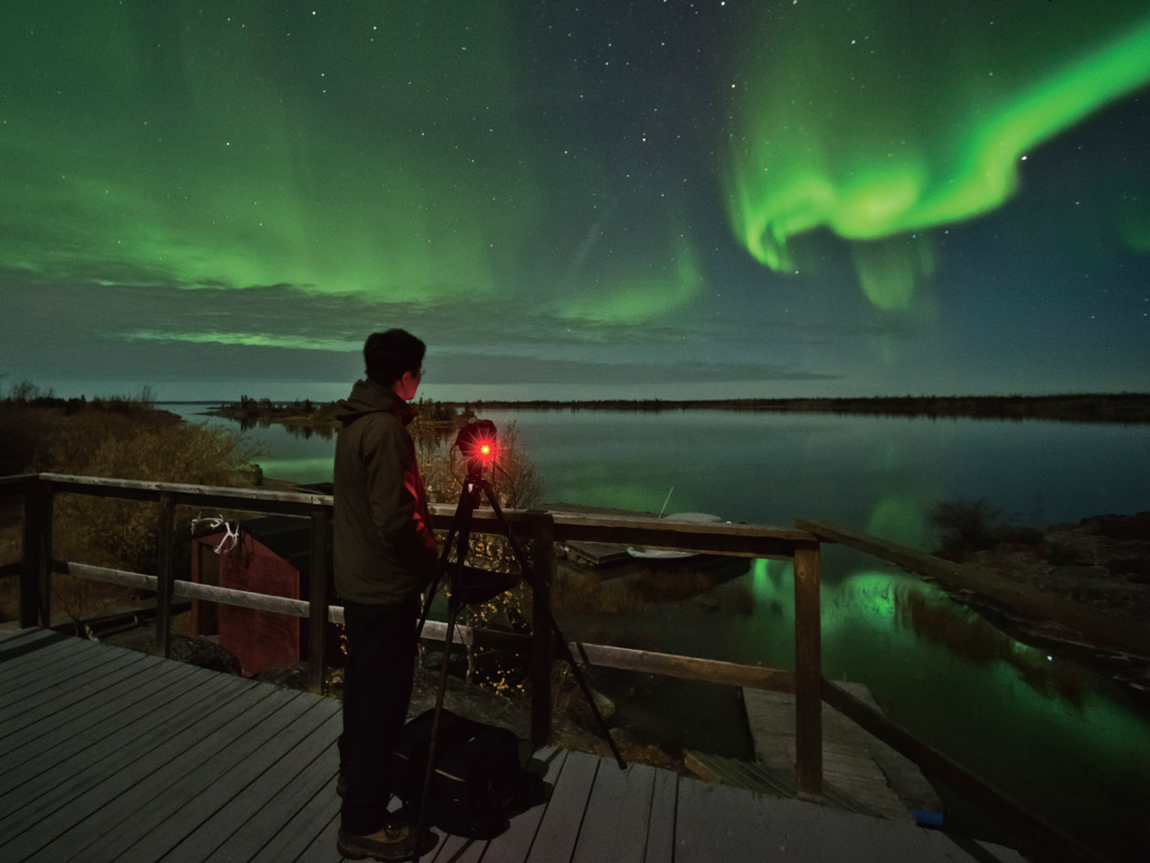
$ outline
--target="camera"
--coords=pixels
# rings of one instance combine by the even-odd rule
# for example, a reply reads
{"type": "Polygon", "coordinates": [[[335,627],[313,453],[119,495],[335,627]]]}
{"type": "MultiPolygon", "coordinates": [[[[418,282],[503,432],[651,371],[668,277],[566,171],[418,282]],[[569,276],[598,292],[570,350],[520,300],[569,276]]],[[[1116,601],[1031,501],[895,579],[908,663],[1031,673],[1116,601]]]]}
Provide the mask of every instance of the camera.
{"type": "Polygon", "coordinates": [[[458,433],[455,443],[466,462],[469,479],[480,479],[485,469],[494,465],[498,456],[498,433],[495,424],[489,420],[476,420],[463,427],[458,433]]]}

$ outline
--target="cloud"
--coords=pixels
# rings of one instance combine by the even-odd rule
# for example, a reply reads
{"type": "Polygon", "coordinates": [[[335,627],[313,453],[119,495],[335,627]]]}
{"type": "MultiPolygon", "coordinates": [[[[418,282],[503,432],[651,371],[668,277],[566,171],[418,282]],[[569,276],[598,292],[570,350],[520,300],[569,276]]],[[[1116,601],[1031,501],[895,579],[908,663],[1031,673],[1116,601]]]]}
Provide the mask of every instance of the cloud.
{"type": "Polygon", "coordinates": [[[429,344],[428,365],[438,383],[648,383],[725,381],[830,380],[836,377],[768,360],[765,351],[716,342],[699,360],[698,347],[718,334],[695,332],[669,322],[656,326],[635,322],[559,320],[526,309],[513,316],[502,303],[387,304],[356,296],[318,294],[285,284],[241,290],[213,288],[178,289],[168,284],[51,286],[12,272],[0,275],[8,309],[0,325],[0,337],[11,350],[0,371],[34,380],[53,377],[157,380],[254,379],[345,380],[361,373],[360,349],[367,333],[400,325],[418,334],[429,344]]]}
{"type": "Polygon", "coordinates": [[[736,362],[709,362],[686,360],[668,362],[564,360],[503,354],[476,355],[447,352],[434,355],[429,352],[430,379],[440,382],[473,384],[488,383],[523,384],[645,384],[726,382],[791,381],[823,381],[839,379],[839,375],[818,373],[764,363],[736,362]]]}

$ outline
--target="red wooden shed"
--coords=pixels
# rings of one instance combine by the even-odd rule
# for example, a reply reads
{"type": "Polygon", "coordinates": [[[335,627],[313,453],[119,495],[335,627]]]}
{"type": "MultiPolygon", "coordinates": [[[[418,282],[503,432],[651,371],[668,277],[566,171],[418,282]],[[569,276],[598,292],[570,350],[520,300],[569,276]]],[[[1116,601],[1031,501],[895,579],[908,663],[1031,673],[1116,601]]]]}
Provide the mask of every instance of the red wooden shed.
{"type": "MultiPolygon", "coordinates": [[[[266,516],[233,523],[229,531],[227,524],[193,537],[191,549],[191,579],[196,582],[307,601],[310,594],[310,519],[291,516],[266,516]]],[[[196,636],[218,636],[219,644],[237,656],[245,674],[257,674],[271,667],[308,660],[308,621],[303,618],[192,599],[191,604],[191,635],[196,636]]],[[[339,628],[329,623],[326,648],[328,665],[342,665],[339,628]]],[[[329,586],[329,603],[336,604],[334,590],[329,586]]]]}

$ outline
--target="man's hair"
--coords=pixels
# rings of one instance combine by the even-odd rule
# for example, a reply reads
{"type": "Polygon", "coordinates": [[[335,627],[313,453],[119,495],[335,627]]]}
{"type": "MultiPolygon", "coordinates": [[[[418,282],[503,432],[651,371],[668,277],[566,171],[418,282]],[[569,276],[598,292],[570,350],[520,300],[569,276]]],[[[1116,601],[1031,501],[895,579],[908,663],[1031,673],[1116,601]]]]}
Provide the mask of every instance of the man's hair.
{"type": "Polygon", "coordinates": [[[424,342],[403,329],[391,329],[385,332],[372,334],[367,337],[364,346],[364,358],[367,377],[384,387],[390,387],[408,371],[414,372],[420,369],[427,348],[424,342]]]}

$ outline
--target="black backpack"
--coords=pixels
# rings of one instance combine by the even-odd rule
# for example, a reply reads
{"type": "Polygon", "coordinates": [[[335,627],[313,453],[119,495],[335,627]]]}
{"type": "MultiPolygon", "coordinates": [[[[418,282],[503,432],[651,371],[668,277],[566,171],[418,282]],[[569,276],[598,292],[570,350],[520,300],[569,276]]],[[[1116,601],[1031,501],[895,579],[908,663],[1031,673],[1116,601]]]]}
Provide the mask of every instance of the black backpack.
{"type": "MultiPolygon", "coordinates": [[[[491,839],[508,829],[510,817],[543,801],[546,790],[541,777],[522,769],[519,757],[519,741],[511,731],[462,717],[443,709],[441,713],[432,785],[425,822],[448,833],[475,839],[491,839]]],[[[392,792],[401,799],[414,817],[418,817],[435,710],[428,710],[408,722],[391,757],[392,792]]]]}

